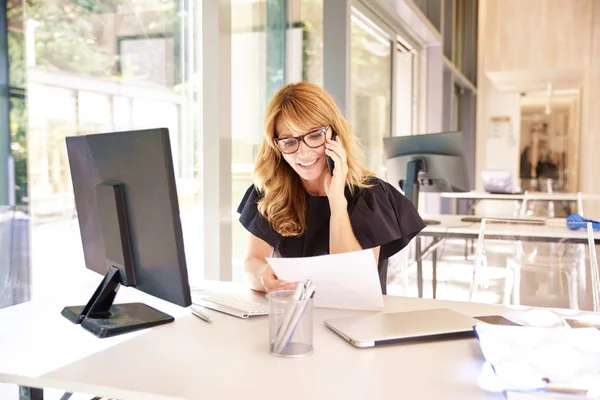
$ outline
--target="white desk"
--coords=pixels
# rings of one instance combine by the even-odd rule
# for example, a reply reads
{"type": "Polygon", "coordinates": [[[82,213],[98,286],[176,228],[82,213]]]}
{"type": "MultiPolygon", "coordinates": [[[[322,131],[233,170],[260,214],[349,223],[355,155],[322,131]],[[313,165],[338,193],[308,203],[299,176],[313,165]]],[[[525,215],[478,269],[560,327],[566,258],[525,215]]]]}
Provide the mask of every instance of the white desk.
{"type": "MultiPolygon", "coordinates": [[[[454,214],[456,214],[457,206],[456,202],[459,200],[468,200],[472,201],[471,208],[480,201],[487,200],[514,201],[521,201],[525,199],[525,194],[494,194],[487,192],[472,191],[468,192],[446,192],[439,194],[443,198],[453,199],[452,209],[454,214]]],[[[600,201],[600,195],[587,193],[575,193],[555,192],[551,193],[535,192],[527,192],[527,197],[528,201],[566,201],[577,202],[578,213],[583,214],[583,208],[582,201],[600,201]]]]}
{"type": "MultiPolygon", "coordinates": [[[[445,238],[469,239],[478,239],[481,223],[463,222],[461,218],[473,216],[461,215],[428,215],[425,219],[436,220],[441,224],[429,225],[420,232],[416,239],[417,280],[418,292],[419,297],[422,297],[423,289],[422,260],[427,254],[432,253],[433,278],[432,282],[434,299],[436,294],[437,278],[437,248],[445,238]],[[422,237],[433,237],[434,241],[428,248],[422,249],[422,237]]],[[[583,229],[575,231],[568,229],[564,218],[548,219],[546,225],[507,224],[503,223],[489,223],[486,227],[486,238],[491,239],[515,241],[546,242],[557,242],[567,239],[571,242],[576,243],[587,244],[587,231],[583,229]]],[[[595,232],[594,242],[600,245],[600,232],[595,232]]]]}
{"type": "MultiPolygon", "coordinates": [[[[273,357],[267,351],[268,317],[257,317],[247,320],[209,311],[215,322],[210,324],[190,315],[178,319],[173,323],[147,330],[120,344],[110,343],[104,351],[98,348],[107,343],[106,339],[97,339],[77,326],[70,326],[72,333],[62,327],[61,332],[74,336],[80,333],[88,335],[85,346],[67,347],[73,355],[67,364],[44,370],[13,367],[16,362],[3,362],[0,374],[0,381],[35,387],[46,387],[130,400],[179,399],[260,399],[281,398],[302,400],[327,398],[364,399],[418,398],[471,399],[502,399],[503,394],[485,391],[478,384],[484,362],[476,339],[467,339],[406,345],[395,345],[370,349],[356,349],[323,325],[322,320],[331,317],[362,314],[366,312],[315,309],[314,354],[303,359],[288,359],[273,357]]],[[[447,307],[471,316],[499,314],[514,318],[520,309],[492,305],[387,296],[385,312],[447,307]]],[[[42,304],[32,302],[28,306],[0,311],[0,318],[10,326],[9,333],[19,329],[13,324],[34,315],[43,316],[48,332],[64,324],[63,318],[42,304]]],[[[22,339],[13,335],[0,341],[0,350],[4,355],[7,349],[23,350],[33,338],[22,339]]],[[[28,356],[28,363],[43,362],[47,354],[38,353],[28,356]]],[[[53,336],[45,347],[65,346],[65,341],[53,336]]]]}
{"type": "MultiPolygon", "coordinates": [[[[83,274],[72,278],[78,285],[60,295],[27,302],[0,310],[0,382],[16,382],[23,386],[35,387],[38,377],[49,372],[100,351],[132,339],[144,333],[140,331],[101,340],[77,325],[73,324],[61,315],[62,309],[66,306],[85,304],[101,281],[102,276],[83,269],[83,274]]],[[[150,305],[168,313],[177,319],[190,313],[185,309],[127,287],[120,287],[116,300],[121,303],[143,301],[150,305]]]]}
{"type": "MultiPolygon", "coordinates": [[[[522,200],[526,197],[524,193],[516,194],[498,194],[486,192],[472,191],[468,192],[444,192],[439,195],[444,198],[449,198],[469,200],[522,200]]],[[[551,193],[539,192],[527,192],[527,198],[531,200],[548,201],[568,201],[589,200],[595,201],[600,200],[600,194],[578,193],[556,192],[551,193]]]]}

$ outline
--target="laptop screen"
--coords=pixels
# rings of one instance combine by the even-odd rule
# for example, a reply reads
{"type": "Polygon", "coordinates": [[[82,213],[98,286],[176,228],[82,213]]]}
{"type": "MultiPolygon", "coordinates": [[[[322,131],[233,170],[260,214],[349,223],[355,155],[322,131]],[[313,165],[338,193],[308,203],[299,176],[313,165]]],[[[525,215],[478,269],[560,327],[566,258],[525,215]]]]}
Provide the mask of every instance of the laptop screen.
{"type": "Polygon", "coordinates": [[[513,181],[512,172],[507,170],[482,170],[481,174],[484,190],[488,192],[495,193],[511,193],[518,192],[514,186],[513,181]]]}

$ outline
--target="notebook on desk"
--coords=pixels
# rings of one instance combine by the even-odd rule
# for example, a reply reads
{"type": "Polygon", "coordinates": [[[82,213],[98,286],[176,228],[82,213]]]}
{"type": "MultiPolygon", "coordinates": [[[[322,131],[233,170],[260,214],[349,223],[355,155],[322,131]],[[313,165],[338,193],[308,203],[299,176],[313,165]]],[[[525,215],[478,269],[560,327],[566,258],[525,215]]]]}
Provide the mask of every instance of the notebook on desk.
{"type": "Polygon", "coordinates": [[[388,344],[428,340],[440,340],[467,337],[474,337],[473,327],[480,321],[476,319],[448,309],[434,309],[407,312],[381,313],[365,316],[340,318],[325,320],[324,324],[354,346],[359,347],[371,347],[388,344]]]}

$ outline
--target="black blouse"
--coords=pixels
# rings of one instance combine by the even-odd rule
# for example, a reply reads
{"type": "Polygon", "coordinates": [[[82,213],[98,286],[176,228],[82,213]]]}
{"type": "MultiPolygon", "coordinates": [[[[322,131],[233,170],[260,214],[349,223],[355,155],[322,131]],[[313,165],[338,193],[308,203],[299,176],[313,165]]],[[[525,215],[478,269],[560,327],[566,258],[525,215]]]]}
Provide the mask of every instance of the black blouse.
{"type": "MultiPolygon", "coordinates": [[[[395,188],[383,180],[373,177],[369,182],[371,187],[355,190],[353,196],[347,187],[345,193],[348,205],[348,211],[354,235],[363,249],[380,246],[379,261],[386,260],[401,250],[426,226],[412,203],[395,188]]],[[[247,230],[270,245],[274,248],[274,257],[303,257],[329,254],[329,230],[330,211],[328,197],[307,195],[308,205],[307,228],[303,236],[291,237],[283,237],[272,229],[268,221],[258,212],[257,203],[261,199],[261,195],[252,184],[248,189],[237,210],[240,215],[240,222],[247,230]]]]}

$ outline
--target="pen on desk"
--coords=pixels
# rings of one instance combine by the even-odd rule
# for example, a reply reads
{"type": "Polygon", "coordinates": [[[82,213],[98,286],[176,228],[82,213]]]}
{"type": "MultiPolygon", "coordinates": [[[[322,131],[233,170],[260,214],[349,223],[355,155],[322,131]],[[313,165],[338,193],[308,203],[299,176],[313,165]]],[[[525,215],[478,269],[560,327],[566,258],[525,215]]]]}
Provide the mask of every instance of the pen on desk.
{"type": "Polygon", "coordinates": [[[545,378],[541,379],[546,383],[544,389],[548,392],[560,393],[571,394],[584,395],[588,393],[588,389],[574,386],[566,384],[558,383],[551,382],[549,378],[545,378]]]}
{"type": "Polygon", "coordinates": [[[210,316],[204,312],[196,308],[190,308],[191,311],[193,315],[209,323],[212,323],[213,321],[211,317],[210,319],[210,316]]]}

